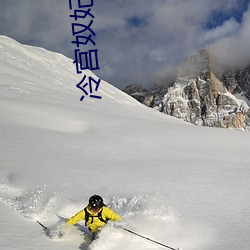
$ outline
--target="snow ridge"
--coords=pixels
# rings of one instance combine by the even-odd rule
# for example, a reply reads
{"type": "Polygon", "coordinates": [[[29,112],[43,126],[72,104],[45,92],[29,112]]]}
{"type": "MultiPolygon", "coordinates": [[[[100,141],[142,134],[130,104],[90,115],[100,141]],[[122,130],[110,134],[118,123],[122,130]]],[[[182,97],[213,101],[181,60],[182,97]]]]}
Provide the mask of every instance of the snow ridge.
{"type": "MultiPolygon", "coordinates": [[[[89,238],[87,230],[82,221],[79,228],[68,229],[62,239],[58,239],[56,235],[56,230],[61,230],[64,226],[65,220],[63,219],[60,221],[56,215],[63,214],[68,217],[73,214],[77,209],[82,208],[82,204],[76,203],[65,199],[64,195],[60,193],[51,193],[46,185],[25,192],[8,184],[0,184],[0,201],[7,206],[16,211],[26,218],[35,221],[37,220],[42,221],[49,225],[50,235],[55,241],[64,242],[70,244],[78,242],[80,245],[80,249],[90,249],[94,250],[99,249],[117,249],[117,247],[125,247],[123,242],[127,242],[126,249],[158,249],[157,245],[151,243],[142,239],[129,234],[121,229],[117,229],[110,223],[101,233],[98,240],[92,243],[89,238]]],[[[192,246],[202,244],[194,238],[192,244],[185,242],[187,236],[190,242],[197,232],[191,232],[180,240],[180,235],[184,234],[183,230],[186,226],[184,223],[179,221],[178,217],[171,207],[166,207],[162,195],[143,195],[127,198],[107,197],[108,202],[107,205],[122,215],[123,219],[122,225],[130,229],[145,235],[149,235],[157,240],[163,239],[173,245],[183,244],[192,246]]]]}

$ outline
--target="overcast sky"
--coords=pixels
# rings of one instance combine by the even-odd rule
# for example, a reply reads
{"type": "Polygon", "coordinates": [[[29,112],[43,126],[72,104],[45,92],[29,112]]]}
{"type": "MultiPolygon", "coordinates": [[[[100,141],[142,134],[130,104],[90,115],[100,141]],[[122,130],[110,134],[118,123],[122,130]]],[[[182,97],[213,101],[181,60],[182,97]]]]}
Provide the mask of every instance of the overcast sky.
{"type": "MultiPolygon", "coordinates": [[[[0,0],[0,33],[11,37],[22,43],[44,47],[50,50],[62,53],[73,58],[76,45],[71,43],[73,39],[71,23],[76,22],[88,25],[93,20],[91,28],[96,35],[92,37],[96,45],[89,44],[79,46],[82,52],[92,49],[98,49],[98,60],[100,69],[94,72],[99,76],[117,87],[122,88],[131,83],[141,83],[148,87],[156,82],[166,79],[168,72],[182,60],[196,51],[205,47],[211,47],[219,60],[225,63],[250,63],[250,11],[248,7],[250,0],[94,0],[94,5],[90,8],[94,18],[87,17],[77,21],[68,16],[74,12],[69,10],[69,0],[0,0]]],[[[77,7],[77,0],[72,0],[73,10],[77,7]]],[[[89,4],[92,0],[80,0],[84,4],[89,4]]],[[[80,35],[90,35],[86,32],[80,35]]]]}

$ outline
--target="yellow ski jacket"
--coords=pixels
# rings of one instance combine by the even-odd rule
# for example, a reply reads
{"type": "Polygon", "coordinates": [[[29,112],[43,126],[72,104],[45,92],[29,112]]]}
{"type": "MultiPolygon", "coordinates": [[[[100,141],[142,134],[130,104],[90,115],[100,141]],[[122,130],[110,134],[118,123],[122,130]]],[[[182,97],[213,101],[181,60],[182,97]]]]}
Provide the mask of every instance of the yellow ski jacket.
{"type": "MultiPolygon", "coordinates": [[[[103,206],[99,211],[95,212],[91,211],[88,207],[85,208],[89,214],[89,216],[88,221],[85,221],[86,224],[92,233],[95,233],[107,223],[103,222],[109,220],[121,222],[121,217],[112,210],[109,208],[105,206],[103,206]],[[101,217],[103,220],[105,221],[103,221],[98,218],[98,216],[100,213],[101,211],[101,217]]],[[[82,220],[85,220],[85,210],[83,209],[73,216],[67,221],[67,224],[69,224],[73,225],[82,220]]]]}

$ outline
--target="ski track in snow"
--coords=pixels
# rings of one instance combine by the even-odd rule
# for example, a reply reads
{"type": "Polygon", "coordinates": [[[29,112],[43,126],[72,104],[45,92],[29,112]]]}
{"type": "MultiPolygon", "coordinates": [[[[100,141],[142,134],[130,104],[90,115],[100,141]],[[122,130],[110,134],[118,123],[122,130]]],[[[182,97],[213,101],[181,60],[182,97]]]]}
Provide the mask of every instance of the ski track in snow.
{"type": "Polygon", "coordinates": [[[90,125],[86,122],[70,118],[70,113],[68,117],[64,114],[61,114],[60,110],[49,106],[49,105],[35,105],[30,106],[29,103],[19,102],[10,102],[6,101],[1,105],[0,110],[8,109],[9,111],[7,115],[1,119],[4,121],[8,121],[8,122],[12,121],[13,122],[30,127],[43,129],[61,132],[71,133],[75,134],[82,133],[86,132],[91,129],[90,125]]]}
{"type": "MultiPolygon", "coordinates": [[[[38,220],[44,222],[46,226],[50,229],[50,237],[57,241],[61,241],[72,246],[79,244],[79,249],[85,250],[112,249],[118,249],[123,246],[120,240],[128,242],[126,249],[142,249],[146,250],[155,249],[162,249],[162,247],[156,244],[114,227],[112,222],[104,228],[101,232],[98,239],[91,243],[86,233],[88,233],[83,221],[71,228],[66,230],[63,239],[56,238],[57,232],[65,225],[65,220],[59,219],[57,214],[62,214],[67,218],[74,214],[78,210],[83,208],[82,204],[66,200],[63,193],[51,193],[46,185],[28,190],[24,190],[15,187],[8,183],[0,183],[0,201],[9,208],[16,211],[26,218],[35,222],[38,220]]],[[[164,205],[164,198],[160,195],[142,195],[128,198],[107,197],[108,202],[107,205],[119,213],[123,218],[122,226],[138,233],[146,237],[151,237],[155,240],[167,245],[178,248],[178,244],[187,245],[185,249],[189,249],[200,244],[204,244],[204,238],[202,243],[197,238],[199,227],[195,230],[183,223],[171,208],[164,205]],[[166,239],[165,243],[159,239],[166,239]]]]}

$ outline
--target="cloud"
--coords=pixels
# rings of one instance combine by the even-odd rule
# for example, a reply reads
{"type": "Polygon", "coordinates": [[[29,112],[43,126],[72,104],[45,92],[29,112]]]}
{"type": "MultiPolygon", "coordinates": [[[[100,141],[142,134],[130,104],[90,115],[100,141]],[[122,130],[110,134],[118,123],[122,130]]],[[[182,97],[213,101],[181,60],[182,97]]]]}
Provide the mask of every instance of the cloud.
{"type": "MultiPolygon", "coordinates": [[[[220,39],[215,40],[214,42],[210,44],[210,51],[214,54],[215,59],[218,63],[228,67],[242,66],[243,67],[250,64],[250,53],[249,55],[250,47],[250,8],[243,14],[242,22],[237,24],[239,26],[235,29],[233,31],[220,39]]],[[[226,28],[226,23],[221,29],[226,28]]]]}
{"type": "MultiPolygon", "coordinates": [[[[95,16],[92,28],[96,34],[94,38],[96,46],[91,45],[83,46],[81,50],[98,49],[98,58],[100,69],[94,73],[120,88],[122,88],[131,83],[141,83],[148,87],[156,82],[167,80],[169,72],[182,60],[204,46],[211,46],[215,54],[228,61],[226,48],[234,48],[238,45],[242,45],[240,54],[247,54],[249,50],[247,41],[250,36],[248,11],[244,15],[242,22],[234,16],[235,11],[242,7],[237,0],[199,0],[153,0],[94,0],[94,5],[91,9],[91,13],[95,16]],[[221,24],[213,19],[219,15],[225,19],[221,24]],[[213,29],[208,29],[208,24],[213,23],[213,29]]],[[[73,57],[76,46],[71,43],[73,38],[70,24],[75,20],[69,17],[69,1],[53,0],[45,0],[41,1],[27,0],[18,1],[8,0],[1,0],[0,17],[0,33],[8,35],[22,42],[41,46],[64,54],[73,57]]],[[[86,25],[92,20],[88,17],[80,21],[86,25]]]]}
{"type": "Polygon", "coordinates": [[[168,77],[167,73],[172,67],[197,50],[225,37],[240,28],[240,24],[233,18],[229,18],[220,26],[212,30],[206,30],[206,25],[210,20],[214,12],[220,12],[227,16],[229,16],[237,6],[237,1],[196,1],[192,0],[184,1],[150,1],[144,0],[142,6],[141,1],[137,1],[133,4],[124,6],[124,1],[119,1],[114,4],[112,12],[117,13],[111,18],[107,17],[105,12],[99,15],[98,24],[103,20],[109,19],[107,26],[101,28],[108,31],[102,35],[102,39],[108,43],[101,42],[100,51],[109,51],[100,59],[109,66],[103,68],[109,67],[108,74],[113,75],[114,81],[122,86],[133,82],[142,83],[147,86],[152,85],[153,82],[162,81],[168,77]],[[139,26],[131,25],[130,30],[125,20],[130,20],[134,18],[141,20],[139,26]]]}
{"type": "Polygon", "coordinates": [[[220,26],[216,26],[218,27],[208,30],[204,31],[204,33],[201,37],[200,42],[202,44],[210,44],[217,41],[236,33],[239,30],[240,26],[240,25],[233,17],[228,20],[224,21],[224,23],[220,26]]]}
{"type": "Polygon", "coordinates": [[[1,0],[0,5],[0,33],[12,37],[20,42],[43,47],[57,51],[63,52],[65,41],[70,43],[71,35],[71,27],[70,27],[68,14],[69,10],[67,1],[53,0],[34,1],[30,0],[15,1],[13,0],[1,0]]]}

